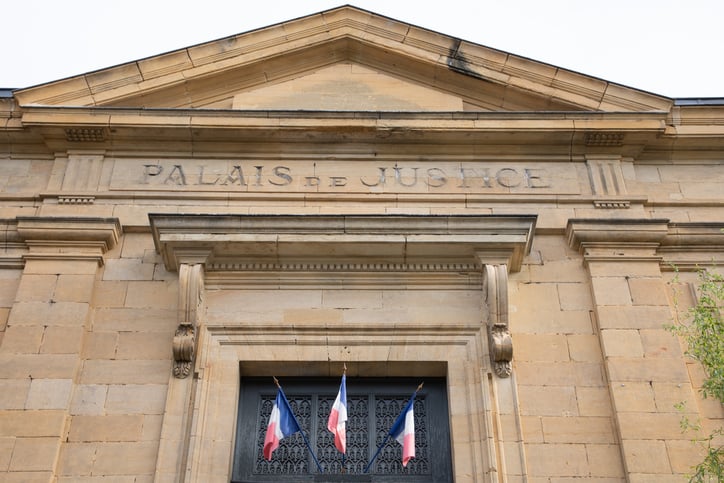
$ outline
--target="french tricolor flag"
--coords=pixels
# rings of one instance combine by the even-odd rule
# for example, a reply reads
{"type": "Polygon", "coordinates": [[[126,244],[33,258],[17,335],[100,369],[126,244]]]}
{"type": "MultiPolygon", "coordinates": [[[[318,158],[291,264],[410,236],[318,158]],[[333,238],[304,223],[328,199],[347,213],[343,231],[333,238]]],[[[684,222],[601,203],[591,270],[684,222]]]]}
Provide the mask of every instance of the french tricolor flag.
{"type": "Polygon", "coordinates": [[[410,400],[391,428],[389,434],[402,445],[402,464],[404,468],[411,459],[415,457],[415,437],[414,414],[414,406],[415,392],[410,400]]]}
{"type": "Polygon", "coordinates": [[[272,454],[278,447],[281,439],[292,435],[301,430],[295,418],[289,405],[288,401],[281,388],[279,388],[276,398],[269,420],[266,433],[263,450],[264,457],[270,462],[272,454]]]}
{"type": "Polygon", "coordinates": [[[343,375],[338,393],[330,413],[327,426],[327,429],[335,435],[335,446],[341,453],[346,454],[346,432],[347,410],[346,383],[346,375],[343,375]]]}

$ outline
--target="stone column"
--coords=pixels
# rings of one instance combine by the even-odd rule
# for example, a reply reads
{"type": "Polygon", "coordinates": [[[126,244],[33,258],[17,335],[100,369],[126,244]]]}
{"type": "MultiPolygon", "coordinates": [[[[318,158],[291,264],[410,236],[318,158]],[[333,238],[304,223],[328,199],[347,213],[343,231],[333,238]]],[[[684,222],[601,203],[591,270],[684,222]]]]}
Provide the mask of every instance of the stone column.
{"type": "Polygon", "coordinates": [[[0,476],[0,480],[7,482],[54,482],[60,449],[67,436],[71,398],[79,376],[83,336],[88,324],[94,283],[99,267],[103,265],[103,254],[117,244],[122,231],[117,219],[80,218],[22,217],[17,220],[18,239],[25,243],[24,266],[13,306],[10,310],[5,336],[0,347],[0,383],[8,390],[14,391],[13,403],[4,405],[0,411],[0,439],[4,440],[3,458],[8,460],[0,469],[8,471],[0,476]]]}
{"type": "Polygon", "coordinates": [[[681,481],[683,475],[676,476],[672,461],[677,458],[681,440],[686,438],[679,428],[680,416],[672,405],[678,401],[691,400],[692,388],[677,339],[664,329],[664,325],[671,322],[671,312],[660,267],[661,257],[657,255],[657,249],[668,233],[667,220],[570,220],[567,227],[568,242],[581,251],[591,279],[594,308],[619,440],[628,482],[656,482],[681,481]]]}

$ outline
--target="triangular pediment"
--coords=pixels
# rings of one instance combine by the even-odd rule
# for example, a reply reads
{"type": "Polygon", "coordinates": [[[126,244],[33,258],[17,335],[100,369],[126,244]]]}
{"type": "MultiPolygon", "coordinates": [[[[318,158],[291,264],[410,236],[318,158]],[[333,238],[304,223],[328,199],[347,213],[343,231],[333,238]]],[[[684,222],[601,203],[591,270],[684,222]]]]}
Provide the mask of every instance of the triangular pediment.
{"type": "Polygon", "coordinates": [[[94,72],[14,92],[20,105],[96,107],[274,110],[363,111],[618,111],[664,111],[669,109],[672,100],[453,38],[350,6],[344,6],[280,24],[94,72]]]}

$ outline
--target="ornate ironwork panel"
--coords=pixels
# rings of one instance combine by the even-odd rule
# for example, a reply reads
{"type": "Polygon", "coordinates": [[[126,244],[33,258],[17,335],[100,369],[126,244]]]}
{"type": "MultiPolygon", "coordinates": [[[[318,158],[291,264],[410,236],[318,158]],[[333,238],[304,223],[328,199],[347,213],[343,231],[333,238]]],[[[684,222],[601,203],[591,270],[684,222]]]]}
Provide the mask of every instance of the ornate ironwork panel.
{"type": "MultiPolygon", "coordinates": [[[[406,467],[402,467],[402,447],[390,438],[378,457],[375,461],[374,473],[390,475],[426,475],[431,473],[428,460],[427,428],[426,423],[427,417],[425,400],[424,396],[418,396],[414,403],[415,441],[415,458],[411,459],[406,467]]],[[[384,442],[393,424],[409,400],[409,396],[388,396],[375,398],[375,420],[376,448],[384,442]]]]}
{"type": "Polygon", "coordinates": [[[401,463],[401,446],[390,437],[367,475],[363,471],[407,403],[412,392],[419,381],[400,378],[347,378],[348,419],[347,424],[347,453],[343,456],[334,446],[334,435],[325,428],[339,385],[339,378],[287,378],[281,381],[293,412],[313,449],[324,472],[320,474],[300,433],[284,438],[269,462],[263,457],[263,446],[268,421],[276,395],[273,383],[267,378],[244,378],[242,382],[233,475],[232,482],[354,481],[425,483],[452,482],[445,379],[426,380],[425,388],[417,396],[414,404],[416,455],[404,469],[401,463]],[[402,393],[409,387],[410,394],[402,393]]]}

